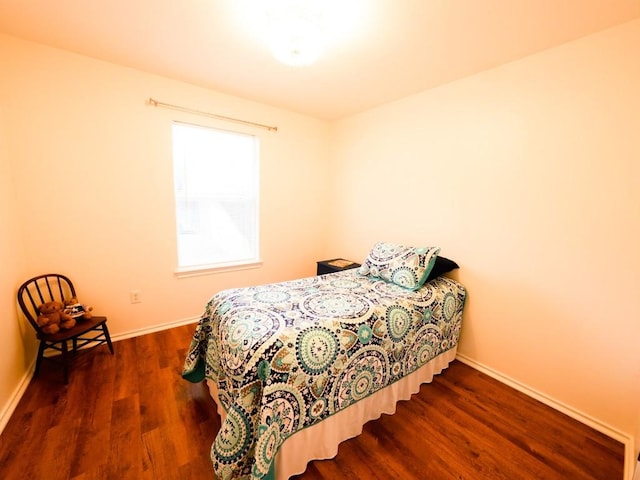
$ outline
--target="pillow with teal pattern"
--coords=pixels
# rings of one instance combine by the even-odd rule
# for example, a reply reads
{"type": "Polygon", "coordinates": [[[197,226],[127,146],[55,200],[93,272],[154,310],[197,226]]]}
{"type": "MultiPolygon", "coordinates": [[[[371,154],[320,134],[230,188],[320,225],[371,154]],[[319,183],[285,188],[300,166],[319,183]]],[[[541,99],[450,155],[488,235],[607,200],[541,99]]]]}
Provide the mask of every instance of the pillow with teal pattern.
{"type": "Polygon", "coordinates": [[[414,247],[383,242],[378,242],[373,247],[357,272],[363,275],[380,278],[386,281],[411,290],[417,290],[425,283],[433,267],[440,249],[439,247],[414,247]]]}

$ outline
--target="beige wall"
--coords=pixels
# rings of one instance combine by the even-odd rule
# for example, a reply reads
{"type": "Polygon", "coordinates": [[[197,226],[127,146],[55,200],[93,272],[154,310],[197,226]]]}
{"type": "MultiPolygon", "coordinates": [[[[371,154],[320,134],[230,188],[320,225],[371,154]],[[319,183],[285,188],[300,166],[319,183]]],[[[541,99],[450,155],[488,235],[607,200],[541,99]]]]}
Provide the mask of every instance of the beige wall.
{"type": "MultiPolygon", "coordinates": [[[[280,280],[314,274],[314,260],[335,255],[361,260],[375,240],[437,244],[463,267],[456,275],[470,290],[460,351],[467,357],[622,432],[638,438],[637,407],[640,397],[640,357],[634,344],[640,336],[638,229],[640,136],[640,63],[636,52],[640,41],[640,22],[635,22],[331,124],[181,83],[0,35],[0,195],[8,208],[0,209],[0,257],[7,266],[0,285],[6,319],[15,313],[15,289],[23,278],[48,270],[65,271],[77,281],[84,301],[108,315],[115,336],[197,316],[209,296],[222,288],[280,280]],[[263,267],[259,269],[176,280],[169,125],[173,119],[234,128],[208,119],[146,106],[147,97],[279,126],[277,133],[249,129],[262,138],[261,193],[263,267]],[[143,303],[130,305],[129,290],[141,289],[143,303]]],[[[25,325],[0,321],[0,405],[6,406],[6,393],[16,389],[32,357],[17,341],[25,325]]]]}
{"type": "Polygon", "coordinates": [[[318,227],[327,214],[325,203],[328,169],[329,125],[324,122],[134,70],[0,35],[0,105],[3,116],[0,158],[2,207],[0,211],[3,307],[0,337],[0,405],[6,405],[4,395],[14,391],[26,368],[16,331],[15,290],[23,278],[53,270],[69,274],[80,289],[81,300],[93,306],[95,312],[107,314],[112,335],[118,335],[199,316],[208,298],[220,289],[312,275],[325,246],[324,229],[318,227]],[[175,237],[170,128],[173,119],[254,133],[261,137],[261,268],[181,279],[174,276],[177,259],[175,237]],[[278,126],[277,133],[149,106],[146,102],[150,96],[162,101],[278,126]],[[27,253],[23,268],[13,267],[18,239],[27,253]],[[133,289],[141,290],[142,304],[129,304],[129,293],[133,289]],[[24,235],[17,236],[15,214],[24,220],[24,235]],[[13,196],[9,192],[10,178],[18,188],[13,196]]]}
{"type": "Polygon", "coordinates": [[[460,350],[463,355],[630,437],[637,436],[637,410],[640,399],[640,248],[640,20],[542,53],[345,119],[335,125],[334,170],[337,174],[329,252],[362,260],[374,241],[382,240],[442,246],[442,254],[459,262],[458,278],[469,288],[460,350]]]}
{"type": "Polygon", "coordinates": [[[33,351],[23,342],[22,337],[27,333],[22,325],[16,321],[16,313],[17,303],[15,299],[15,293],[22,270],[22,260],[23,256],[20,241],[20,226],[18,217],[16,213],[12,175],[5,124],[5,113],[0,103],[0,263],[2,270],[0,277],[0,295],[3,299],[0,303],[0,358],[0,431],[5,424],[5,411],[9,408],[15,388],[25,380],[25,373],[31,361],[33,351]]]}

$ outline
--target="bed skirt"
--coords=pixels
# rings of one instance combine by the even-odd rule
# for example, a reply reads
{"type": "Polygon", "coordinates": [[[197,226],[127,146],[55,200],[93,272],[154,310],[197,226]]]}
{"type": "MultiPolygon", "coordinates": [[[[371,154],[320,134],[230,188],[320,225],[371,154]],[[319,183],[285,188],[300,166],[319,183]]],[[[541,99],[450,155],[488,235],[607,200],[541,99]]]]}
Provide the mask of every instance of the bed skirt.
{"type": "MultiPolygon", "coordinates": [[[[275,476],[277,480],[284,480],[304,472],[309,461],[333,458],[337,455],[339,444],[362,433],[363,425],[371,420],[378,419],[383,414],[393,414],[396,410],[396,403],[401,400],[409,400],[412,395],[418,392],[422,384],[431,382],[434,376],[442,372],[455,359],[457,348],[454,347],[436,357],[413,373],[336,413],[317,424],[299,431],[287,438],[280,448],[275,458],[275,476]]],[[[216,402],[219,415],[223,422],[226,415],[218,399],[216,385],[207,379],[210,394],[216,402]]]]}

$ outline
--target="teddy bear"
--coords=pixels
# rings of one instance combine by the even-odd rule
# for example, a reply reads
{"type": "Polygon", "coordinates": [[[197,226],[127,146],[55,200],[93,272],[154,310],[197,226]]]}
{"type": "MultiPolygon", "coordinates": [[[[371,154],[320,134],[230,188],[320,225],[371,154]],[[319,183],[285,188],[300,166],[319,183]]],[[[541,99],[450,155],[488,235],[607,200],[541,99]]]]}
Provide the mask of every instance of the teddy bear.
{"type": "Polygon", "coordinates": [[[77,320],[85,320],[91,318],[92,316],[91,312],[93,308],[89,306],[83,304],[78,301],[77,297],[72,297],[64,302],[65,306],[64,312],[72,317],[77,320]]]}
{"type": "Polygon", "coordinates": [[[44,302],[38,309],[39,313],[37,319],[37,323],[41,326],[44,333],[51,334],[57,333],[61,329],[69,329],[76,325],[76,321],[72,316],[64,312],[64,305],[62,302],[54,301],[44,302]]]}

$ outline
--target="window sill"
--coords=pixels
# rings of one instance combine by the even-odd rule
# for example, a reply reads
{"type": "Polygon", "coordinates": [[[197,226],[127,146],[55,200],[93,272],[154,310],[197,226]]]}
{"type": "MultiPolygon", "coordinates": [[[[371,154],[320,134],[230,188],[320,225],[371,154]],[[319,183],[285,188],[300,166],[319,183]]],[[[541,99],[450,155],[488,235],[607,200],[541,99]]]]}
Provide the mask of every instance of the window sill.
{"type": "Polygon", "coordinates": [[[251,261],[244,263],[223,264],[213,265],[208,265],[180,268],[173,273],[178,278],[187,278],[197,276],[208,275],[228,272],[245,270],[258,268],[262,265],[262,261],[259,260],[255,261],[251,261]]]}

